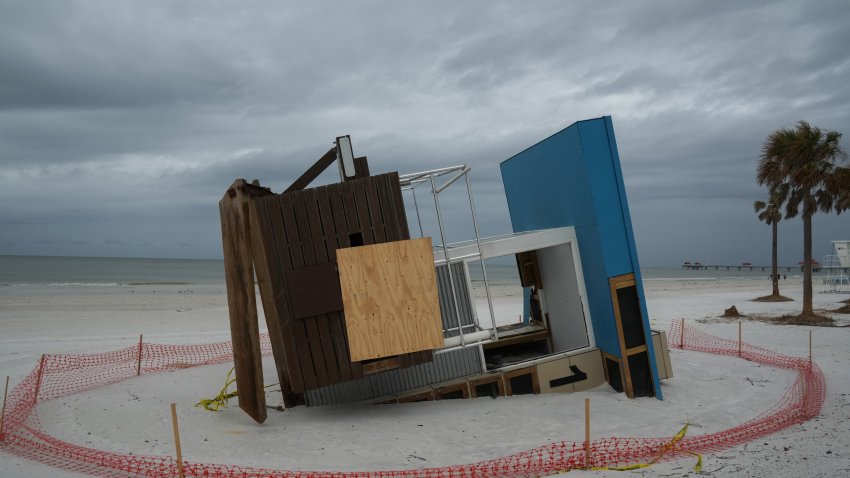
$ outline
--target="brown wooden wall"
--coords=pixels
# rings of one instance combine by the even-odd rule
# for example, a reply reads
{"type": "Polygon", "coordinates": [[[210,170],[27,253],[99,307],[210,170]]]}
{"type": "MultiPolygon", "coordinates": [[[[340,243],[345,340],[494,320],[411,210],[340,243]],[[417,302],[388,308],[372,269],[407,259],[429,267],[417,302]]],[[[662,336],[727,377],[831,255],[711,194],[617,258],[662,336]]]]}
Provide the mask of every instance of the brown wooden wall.
{"type": "MultiPolygon", "coordinates": [[[[359,240],[365,245],[408,239],[409,232],[397,173],[389,173],[284,194],[253,198],[251,204],[252,223],[255,227],[254,247],[256,270],[279,377],[284,393],[298,393],[328,385],[364,377],[363,363],[350,361],[341,296],[336,268],[336,249],[350,247],[359,240]]],[[[399,366],[404,367],[432,360],[432,351],[425,351],[397,356],[399,366]]]]}

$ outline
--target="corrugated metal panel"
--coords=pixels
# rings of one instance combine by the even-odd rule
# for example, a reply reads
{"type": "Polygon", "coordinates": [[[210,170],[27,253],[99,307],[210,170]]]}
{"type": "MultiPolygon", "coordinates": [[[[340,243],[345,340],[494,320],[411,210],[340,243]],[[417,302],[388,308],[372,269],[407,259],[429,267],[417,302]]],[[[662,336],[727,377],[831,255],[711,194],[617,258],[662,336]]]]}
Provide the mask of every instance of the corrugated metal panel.
{"type": "Polygon", "coordinates": [[[354,402],[367,399],[373,397],[371,387],[366,378],[357,380],[339,383],[316,389],[310,390],[305,393],[307,405],[312,406],[325,405],[354,402]]]}
{"type": "Polygon", "coordinates": [[[377,374],[361,379],[312,390],[306,393],[308,405],[313,406],[338,404],[364,400],[381,396],[398,394],[404,391],[483,372],[480,361],[478,347],[468,347],[445,353],[434,355],[434,361],[403,369],[398,369],[377,374]]]}
{"type": "MultiPolygon", "coordinates": [[[[354,402],[387,395],[391,395],[436,383],[483,372],[481,365],[478,347],[468,347],[450,352],[434,355],[433,361],[416,366],[388,371],[360,379],[307,391],[306,396],[308,405],[313,406],[354,402]]],[[[466,266],[461,262],[451,263],[452,272],[462,325],[474,325],[473,305],[468,285],[466,266]]],[[[458,321],[452,297],[447,265],[436,266],[437,283],[443,329],[457,328],[458,321]]],[[[459,335],[456,330],[445,333],[446,337],[459,335]]],[[[470,332],[470,327],[465,331],[470,332]]]]}
{"type": "MultiPolygon", "coordinates": [[[[451,285],[448,272],[449,268],[445,263],[436,267],[438,291],[443,329],[446,330],[458,327],[458,321],[452,298],[451,285]]],[[[465,326],[474,324],[473,306],[468,285],[466,268],[463,262],[451,263],[451,267],[461,320],[460,323],[465,326]]],[[[446,337],[458,336],[457,329],[445,333],[446,337]]],[[[472,332],[472,328],[464,328],[466,333],[472,332]]]]}

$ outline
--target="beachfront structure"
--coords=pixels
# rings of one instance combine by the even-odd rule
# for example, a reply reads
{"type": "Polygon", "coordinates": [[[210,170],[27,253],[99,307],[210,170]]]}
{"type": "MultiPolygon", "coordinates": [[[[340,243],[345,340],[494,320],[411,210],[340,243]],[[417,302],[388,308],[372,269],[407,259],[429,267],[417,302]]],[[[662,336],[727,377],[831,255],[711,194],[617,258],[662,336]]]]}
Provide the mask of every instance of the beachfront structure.
{"type": "Polygon", "coordinates": [[[548,139],[501,164],[515,233],[491,238],[480,237],[467,166],[456,166],[402,175],[391,173],[371,176],[366,158],[354,158],[348,137],[343,137],[283,193],[276,195],[256,182],[235,181],[220,202],[229,305],[240,407],[261,423],[266,417],[254,281],[256,275],[285,405],[322,405],[357,401],[394,402],[584,390],[605,383],[630,396],[661,396],[657,379],[672,376],[665,336],[650,331],[610,117],[578,123],[564,130],[570,139],[580,125],[584,135],[578,149],[548,139]],[[496,322],[485,261],[501,257],[514,257],[534,320],[505,325],[496,322]],[[448,244],[441,192],[465,184],[475,237],[467,241],[448,244]],[[431,195],[439,233],[425,238],[416,190],[423,187],[431,195]],[[479,317],[470,276],[470,264],[482,270],[487,317],[479,317]],[[341,183],[305,188],[332,162],[339,163],[341,183]],[[407,192],[412,200],[421,237],[411,240],[403,197],[407,192]],[[567,187],[578,191],[559,195],[567,187]]]}
{"type": "Polygon", "coordinates": [[[501,169],[513,228],[516,232],[559,227],[573,227],[579,249],[595,345],[603,352],[608,382],[616,389],[625,388],[629,395],[661,397],[654,346],[651,335],[640,271],[612,121],[607,117],[580,121],[502,162],[501,169]]]}
{"type": "Polygon", "coordinates": [[[841,267],[850,268],[850,240],[844,240],[840,241],[832,241],[834,255],[838,263],[837,265],[841,267]]]}
{"type": "Polygon", "coordinates": [[[846,292],[848,287],[850,287],[850,276],[847,275],[850,270],[850,241],[846,240],[840,241],[832,241],[833,249],[833,254],[825,256],[823,268],[827,273],[823,280],[823,284],[830,287],[829,292],[846,292]]]}

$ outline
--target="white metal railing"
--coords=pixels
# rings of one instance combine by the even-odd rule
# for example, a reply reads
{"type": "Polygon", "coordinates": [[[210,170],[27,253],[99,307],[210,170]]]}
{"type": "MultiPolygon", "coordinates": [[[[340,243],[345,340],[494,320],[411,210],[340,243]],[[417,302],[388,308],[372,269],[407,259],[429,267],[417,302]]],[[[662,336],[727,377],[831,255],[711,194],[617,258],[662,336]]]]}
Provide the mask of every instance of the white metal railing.
{"type": "Polygon", "coordinates": [[[479,226],[470,184],[469,173],[472,169],[464,164],[398,176],[402,191],[411,191],[421,237],[424,233],[416,192],[416,188],[423,184],[430,184],[436,213],[443,257],[439,262],[447,264],[451,301],[457,321],[457,326],[443,331],[457,330],[458,336],[446,341],[446,347],[438,352],[442,352],[499,339],[495,315],[486,268],[481,252],[481,240],[479,226]],[[463,333],[466,326],[462,325],[457,289],[451,268],[451,262],[480,260],[483,278],[492,328],[485,336],[478,322],[477,314],[473,314],[476,330],[469,334],[463,333]],[[475,239],[466,243],[474,243],[476,247],[474,252],[453,258],[450,252],[453,246],[447,243],[442,211],[439,199],[441,193],[461,178],[465,181],[473,223],[475,239]],[[437,186],[437,179],[451,174],[448,180],[437,186]],[[467,345],[467,335],[471,340],[467,345]]]}
{"type": "Polygon", "coordinates": [[[823,285],[828,285],[830,288],[830,292],[850,292],[844,290],[844,286],[850,286],[850,277],[848,277],[848,267],[843,265],[841,259],[838,255],[828,255],[824,257],[822,269],[826,270],[827,274],[823,279],[823,285]]]}

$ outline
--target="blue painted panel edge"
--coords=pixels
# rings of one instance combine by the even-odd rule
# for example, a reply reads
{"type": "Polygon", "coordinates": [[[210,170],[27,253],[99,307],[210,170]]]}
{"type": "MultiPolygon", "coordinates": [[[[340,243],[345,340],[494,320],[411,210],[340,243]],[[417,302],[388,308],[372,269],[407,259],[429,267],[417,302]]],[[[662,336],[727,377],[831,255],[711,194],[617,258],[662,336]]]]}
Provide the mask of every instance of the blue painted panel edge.
{"type": "Polygon", "coordinates": [[[610,120],[610,116],[604,116],[600,117],[581,120],[577,121],[566,126],[555,132],[535,143],[516,153],[510,157],[500,162],[500,170],[502,165],[521,155],[527,151],[549,140],[555,136],[570,128],[579,124],[579,123],[595,121],[602,119],[609,118],[610,120]]]}
{"type": "Polygon", "coordinates": [[[630,256],[636,281],[643,322],[649,360],[652,372],[655,395],[657,399],[663,400],[663,395],[658,377],[658,371],[655,356],[654,346],[652,341],[651,330],[644,291],[642,278],[628,205],[618,150],[614,133],[612,120],[610,116],[605,116],[604,119],[614,166],[620,197],[623,219],[626,229],[630,256]]]}
{"type": "MultiPolygon", "coordinates": [[[[610,333],[613,320],[613,307],[607,282],[610,277],[632,272],[635,277],[645,335],[645,340],[655,395],[659,399],[663,399],[658,376],[645,297],[636,250],[632,225],[626,198],[624,183],[611,117],[605,116],[578,121],[526,148],[500,163],[500,170],[506,194],[514,232],[565,225],[575,226],[583,266],[598,264],[593,269],[603,271],[605,285],[589,279],[585,268],[585,281],[588,304],[591,314],[591,323],[598,347],[603,350],[614,352],[610,333]],[[600,235],[596,205],[591,207],[594,216],[589,221],[573,222],[564,222],[564,216],[554,220],[550,213],[544,221],[529,221],[530,217],[519,218],[516,200],[519,196],[512,198],[514,192],[522,194],[511,178],[519,166],[513,166],[512,161],[526,156],[535,157],[531,151],[543,146],[546,142],[559,141],[558,136],[573,129],[578,137],[578,148],[574,153],[583,158],[577,164],[586,165],[584,146],[580,143],[585,140],[579,132],[585,125],[596,129],[599,134],[593,143],[604,161],[611,161],[610,169],[597,178],[605,182],[610,206],[619,207],[620,241],[616,247],[621,252],[617,257],[615,270],[608,271],[610,257],[606,257],[604,251],[593,247],[588,248],[587,240],[603,246],[599,236],[591,240],[589,236],[600,235]]],[[[589,188],[592,180],[583,169],[581,174],[589,188]]],[[[590,204],[595,203],[592,191],[588,189],[590,204]]],[[[619,343],[613,355],[619,356],[619,343]]]]}

